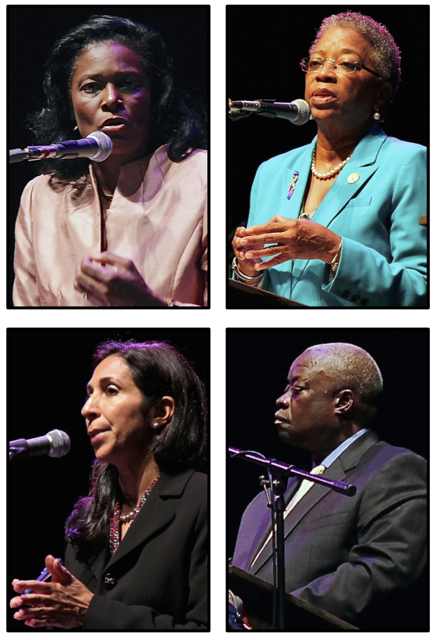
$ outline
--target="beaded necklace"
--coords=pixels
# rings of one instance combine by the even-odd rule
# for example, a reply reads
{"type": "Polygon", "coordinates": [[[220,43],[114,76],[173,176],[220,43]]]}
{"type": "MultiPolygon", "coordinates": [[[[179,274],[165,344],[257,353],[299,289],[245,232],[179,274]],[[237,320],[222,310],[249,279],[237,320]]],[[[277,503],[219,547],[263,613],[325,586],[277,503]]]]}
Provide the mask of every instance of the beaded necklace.
{"type": "Polygon", "coordinates": [[[351,156],[348,157],[334,168],[330,171],[326,173],[320,173],[316,171],[316,148],[315,148],[312,155],[311,172],[317,179],[322,180],[326,180],[331,178],[341,171],[341,170],[349,160],[351,156]]]}
{"type": "Polygon", "coordinates": [[[116,502],[114,506],[113,513],[110,524],[109,543],[111,557],[115,553],[120,543],[120,525],[123,523],[133,521],[140,511],[150,493],[157,482],[160,476],[158,475],[151,484],[142,496],[139,502],[131,512],[125,515],[121,515],[121,506],[119,501],[116,502]]]}

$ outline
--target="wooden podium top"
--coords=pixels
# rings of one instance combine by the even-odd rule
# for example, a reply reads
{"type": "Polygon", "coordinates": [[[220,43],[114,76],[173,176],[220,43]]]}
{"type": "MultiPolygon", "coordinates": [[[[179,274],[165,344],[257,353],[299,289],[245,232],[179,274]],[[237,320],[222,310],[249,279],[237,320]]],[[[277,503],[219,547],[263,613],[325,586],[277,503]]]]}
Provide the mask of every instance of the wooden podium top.
{"type": "MultiPolygon", "coordinates": [[[[273,586],[250,574],[235,567],[229,567],[228,588],[242,599],[249,621],[255,630],[272,630],[272,618],[273,586]]],[[[358,630],[358,628],[319,608],[286,593],[285,598],[285,630],[294,631],[313,631],[358,630]]]]}
{"type": "Polygon", "coordinates": [[[302,304],[267,291],[250,286],[233,279],[229,279],[227,293],[227,309],[259,309],[308,308],[307,305],[302,304]]]}

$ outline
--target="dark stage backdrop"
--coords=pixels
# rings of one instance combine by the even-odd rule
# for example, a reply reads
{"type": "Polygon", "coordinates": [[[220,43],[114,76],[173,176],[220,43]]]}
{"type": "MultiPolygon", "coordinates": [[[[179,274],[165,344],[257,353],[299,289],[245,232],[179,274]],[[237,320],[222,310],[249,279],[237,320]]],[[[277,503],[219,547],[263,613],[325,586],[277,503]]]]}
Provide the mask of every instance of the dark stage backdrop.
{"type": "MultiPolygon", "coordinates": [[[[227,99],[237,100],[273,99],[287,103],[304,96],[304,75],[299,66],[299,61],[308,54],[308,50],[323,19],[329,15],[350,9],[370,16],[377,21],[386,25],[401,50],[402,60],[402,75],[401,84],[382,129],[388,135],[427,146],[429,139],[429,6],[425,5],[272,5],[239,5],[227,7],[227,99]]],[[[264,161],[274,156],[309,143],[316,134],[316,126],[312,121],[300,127],[278,118],[274,119],[253,115],[235,122],[227,121],[227,197],[228,255],[232,255],[230,244],[236,227],[246,222],[249,210],[250,188],[258,166],[264,161]]]]}
{"type": "MultiPolygon", "coordinates": [[[[367,350],[379,365],[384,379],[384,392],[382,405],[375,429],[381,438],[393,445],[408,448],[428,459],[429,449],[429,329],[285,329],[227,329],[227,445],[243,450],[250,449],[300,468],[309,469],[309,454],[280,442],[274,424],[277,398],[281,396],[287,384],[287,376],[293,360],[311,345],[329,342],[350,342],[367,350]]],[[[227,559],[232,557],[241,515],[248,504],[261,490],[259,480],[264,468],[242,460],[227,458],[227,559]]],[[[412,603],[412,615],[424,616],[429,601],[424,591],[416,592],[417,600],[412,603]]]]}
{"type": "MultiPolygon", "coordinates": [[[[43,5],[39,6],[17,5],[7,7],[8,41],[8,148],[22,148],[31,144],[29,133],[25,125],[26,118],[41,105],[44,97],[42,88],[43,68],[49,52],[55,41],[73,27],[79,25],[94,14],[109,14],[128,18],[137,22],[149,24],[161,34],[166,45],[174,55],[175,83],[207,107],[210,93],[210,7],[206,5],[193,6],[173,5],[128,5],[124,6],[83,4],[72,6],[43,5]]],[[[10,165],[8,175],[8,306],[12,307],[14,229],[21,193],[28,181],[35,177],[35,163],[24,163],[10,165]]]]}
{"type": "MultiPolygon", "coordinates": [[[[79,329],[67,328],[63,329],[9,329],[7,333],[7,356],[8,372],[7,383],[8,417],[7,440],[28,439],[44,435],[55,428],[65,431],[71,438],[71,451],[63,458],[35,457],[7,464],[7,603],[14,594],[11,585],[12,579],[34,579],[44,567],[44,558],[49,554],[64,558],[64,524],[78,497],[88,494],[89,477],[94,456],[86,431],[85,421],[80,412],[86,398],[86,385],[92,374],[91,358],[97,344],[106,339],[165,340],[177,347],[191,364],[206,387],[207,399],[209,398],[210,354],[210,329],[79,329]]],[[[13,610],[8,607],[8,631],[33,631],[13,618],[13,610]]]]}

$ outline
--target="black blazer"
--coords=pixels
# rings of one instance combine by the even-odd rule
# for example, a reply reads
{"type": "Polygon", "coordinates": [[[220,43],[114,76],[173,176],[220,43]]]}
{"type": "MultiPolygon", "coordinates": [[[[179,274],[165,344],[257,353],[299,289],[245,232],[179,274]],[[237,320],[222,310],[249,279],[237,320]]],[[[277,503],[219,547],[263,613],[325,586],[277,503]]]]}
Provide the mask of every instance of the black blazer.
{"type": "Polygon", "coordinates": [[[208,630],[208,500],[207,475],[189,470],[176,475],[162,473],[159,481],[124,537],[112,559],[106,547],[89,566],[79,562],[71,545],[67,548],[66,567],[95,594],[84,618],[83,630],[208,630]]]}
{"type": "MultiPolygon", "coordinates": [[[[285,519],[285,545],[286,591],[299,598],[357,625],[358,616],[375,600],[397,588],[407,585],[419,575],[426,562],[427,540],[427,465],[424,459],[408,450],[394,447],[382,441],[372,432],[368,431],[351,445],[324,473],[328,478],[353,483],[357,488],[356,496],[348,497],[315,484],[285,519]]],[[[238,535],[232,564],[272,584],[272,544],[269,543],[252,568],[251,563],[264,541],[270,528],[270,514],[264,493],[258,495],[244,513],[238,535]]],[[[298,480],[290,480],[285,501],[296,491],[298,480]]]]}

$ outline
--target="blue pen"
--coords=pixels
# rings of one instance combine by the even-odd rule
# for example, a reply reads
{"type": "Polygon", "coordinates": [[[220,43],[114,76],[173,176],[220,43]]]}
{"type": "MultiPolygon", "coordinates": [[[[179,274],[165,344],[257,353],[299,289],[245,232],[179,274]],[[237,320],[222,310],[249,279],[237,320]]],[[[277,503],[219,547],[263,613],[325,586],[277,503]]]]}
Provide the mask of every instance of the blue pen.
{"type": "MultiPolygon", "coordinates": [[[[49,578],[51,574],[47,568],[44,568],[40,574],[36,579],[36,581],[41,582],[45,582],[49,578]]],[[[29,594],[33,593],[32,590],[26,590],[22,593],[25,594],[29,594]]],[[[55,559],[59,562],[63,561],[59,558],[55,559]]]]}

